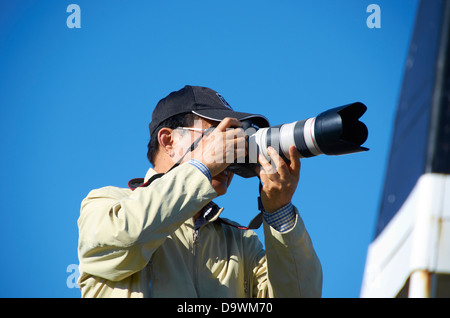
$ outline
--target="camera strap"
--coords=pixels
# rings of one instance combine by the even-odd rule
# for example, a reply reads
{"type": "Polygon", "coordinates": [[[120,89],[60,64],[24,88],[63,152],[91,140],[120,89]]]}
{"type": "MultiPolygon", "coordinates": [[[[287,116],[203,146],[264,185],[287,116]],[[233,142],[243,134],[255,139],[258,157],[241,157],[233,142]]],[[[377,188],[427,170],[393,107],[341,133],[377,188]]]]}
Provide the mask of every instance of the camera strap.
{"type": "MultiPolygon", "coordinates": [[[[258,229],[261,225],[263,221],[263,207],[262,203],[261,198],[259,195],[257,199],[259,213],[250,221],[248,226],[246,227],[249,229],[258,229]]],[[[262,187],[262,183],[258,175],[259,185],[259,193],[261,193],[262,187]]]]}
{"type": "Polygon", "coordinates": [[[179,160],[165,173],[158,173],[154,175],[146,182],[145,183],[143,178],[135,178],[129,181],[128,183],[128,187],[132,190],[134,190],[139,187],[146,187],[150,185],[153,181],[161,177],[175,168],[180,165],[186,155],[190,152],[194,151],[201,139],[204,137],[205,133],[206,133],[213,129],[210,128],[202,133],[200,137],[195,140],[179,160]]]}

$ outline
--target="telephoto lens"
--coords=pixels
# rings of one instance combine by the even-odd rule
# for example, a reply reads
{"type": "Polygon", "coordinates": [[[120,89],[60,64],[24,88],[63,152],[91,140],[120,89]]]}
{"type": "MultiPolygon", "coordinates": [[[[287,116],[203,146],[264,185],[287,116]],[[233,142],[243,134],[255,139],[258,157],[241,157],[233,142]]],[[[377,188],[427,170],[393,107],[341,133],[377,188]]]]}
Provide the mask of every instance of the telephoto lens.
{"type": "Polygon", "coordinates": [[[289,147],[296,146],[301,158],[306,158],[316,156],[321,154],[332,155],[341,155],[370,150],[360,146],[367,140],[368,134],[368,130],[365,124],[358,120],[365,112],[367,108],[363,103],[357,102],[351,104],[331,109],[324,112],[315,117],[271,127],[259,128],[250,121],[243,122],[243,128],[248,136],[248,156],[232,164],[227,169],[242,177],[248,178],[256,176],[255,168],[258,164],[258,154],[261,152],[269,162],[270,158],[266,150],[270,146],[277,150],[281,157],[287,162],[289,161],[289,147]]]}

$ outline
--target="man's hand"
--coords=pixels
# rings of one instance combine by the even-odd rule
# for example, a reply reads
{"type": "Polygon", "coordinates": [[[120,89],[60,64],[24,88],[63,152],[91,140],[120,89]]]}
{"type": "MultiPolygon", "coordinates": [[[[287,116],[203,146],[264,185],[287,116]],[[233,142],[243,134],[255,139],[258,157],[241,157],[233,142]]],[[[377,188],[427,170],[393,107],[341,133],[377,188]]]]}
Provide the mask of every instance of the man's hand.
{"type": "Polygon", "coordinates": [[[204,136],[191,155],[190,158],[199,160],[200,161],[207,166],[212,176],[213,177],[226,169],[235,159],[246,155],[247,143],[247,138],[244,131],[241,127],[242,125],[240,121],[235,118],[224,118],[212,132],[204,136]]]}
{"type": "Polygon", "coordinates": [[[261,153],[259,155],[259,160],[261,167],[258,172],[261,181],[263,185],[261,192],[261,199],[265,212],[273,212],[288,204],[291,201],[297,186],[299,179],[301,163],[300,162],[300,156],[295,146],[289,147],[290,163],[288,164],[281,158],[276,150],[271,147],[268,148],[268,153],[276,167],[276,171],[273,167],[261,153]]]}

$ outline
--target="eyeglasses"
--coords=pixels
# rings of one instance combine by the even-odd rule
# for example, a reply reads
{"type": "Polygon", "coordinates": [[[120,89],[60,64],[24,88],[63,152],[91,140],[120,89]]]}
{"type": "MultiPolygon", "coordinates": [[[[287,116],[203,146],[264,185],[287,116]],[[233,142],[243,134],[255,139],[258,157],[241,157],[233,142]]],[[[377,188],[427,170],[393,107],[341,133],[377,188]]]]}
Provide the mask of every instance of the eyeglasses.
{"type": "Polygon", "coordinates": [[[202,132],[203,133],[210,129],[211,128],[203,129],[199,128],[187,127],[178,127],[177,129],[187,130],[194,131],[202,132]]]}

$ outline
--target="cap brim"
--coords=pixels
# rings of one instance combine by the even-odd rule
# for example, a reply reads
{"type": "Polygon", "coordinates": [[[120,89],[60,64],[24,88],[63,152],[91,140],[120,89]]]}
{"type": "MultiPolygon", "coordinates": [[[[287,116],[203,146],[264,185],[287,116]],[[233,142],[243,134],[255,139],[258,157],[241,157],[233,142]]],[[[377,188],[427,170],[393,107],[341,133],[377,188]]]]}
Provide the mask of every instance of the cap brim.
{"type": "Polygon", "coordinates": [[[241,121],[249,119],[261,128],[270,126],[268,119],[262,115],[246,113],[231,111],[233,110],[217,109],[203,109],[201,110],[192,110],[192,114],[193,113],[203,118],[216,121],[220,121],[219,122],[228,117],[235,118],[241,121]]]}

